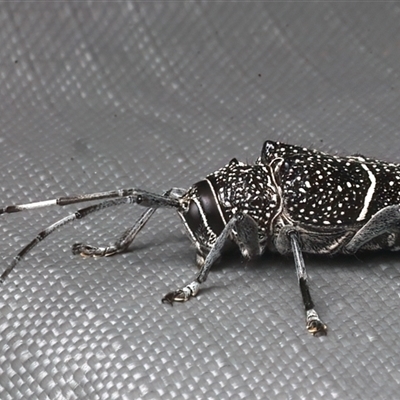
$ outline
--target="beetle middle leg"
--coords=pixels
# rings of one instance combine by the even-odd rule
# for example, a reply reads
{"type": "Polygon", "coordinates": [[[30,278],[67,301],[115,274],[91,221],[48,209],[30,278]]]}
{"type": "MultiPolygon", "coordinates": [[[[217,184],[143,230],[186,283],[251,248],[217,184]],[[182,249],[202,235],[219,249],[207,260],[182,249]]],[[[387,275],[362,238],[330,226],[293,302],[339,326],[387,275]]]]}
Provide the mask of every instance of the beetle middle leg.
{"type": "Polygon", "coordinates": [[[253,258],[261,254],[261,249],[258,237],[258,228],[256,223],[253,218],[245,214],[238,213],[226,224],[222,232],[218,237],[214,245],[206,257],[204,263],[201,267],[196,279],[181,289],[170,292],[162,299],[163,303],[183,302],[188,300],[197,294],[201,284],[205,282],[212,266],[220,257],[225,243],[231,238],[236,242],[240,249],[242,254],[247,258],[253,258]]]}
{"type": "Polygon", "coordinates": [[[302,252],[298,233],[292,226],[285,226],[280,232],[276,244],[277,250],[281,253],[287,253],[291,251],[293,255],[300,290],[302,297],[306,315],[306,328],[308,332],[315,336],[327,335],[327,326],[323,323],[315,309],[311,296],[308,283],[308,278],[302,252]]]}
{"type": "Polygon", "coordinates": [[[297,231],[290,231],[288,234],[291,242],[292,250],[300,289],[306,314],[306,328],[308,332],[315,336],[327,335],[327,327],[319,317],[314,307],[314,306],[309,289],[307,273],[299,242],[297,231]]]}

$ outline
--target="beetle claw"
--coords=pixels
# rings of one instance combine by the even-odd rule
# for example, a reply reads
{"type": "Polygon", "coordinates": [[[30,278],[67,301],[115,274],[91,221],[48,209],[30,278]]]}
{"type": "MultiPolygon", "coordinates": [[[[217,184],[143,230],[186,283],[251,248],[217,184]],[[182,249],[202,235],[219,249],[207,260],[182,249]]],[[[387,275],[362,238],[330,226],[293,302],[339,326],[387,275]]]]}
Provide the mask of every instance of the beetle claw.
{"type": "Polygon", "coordinates": [[[183,302],[188,300],[190,296],[188,297],[186,297],[183,290],[179,289],[178,290],[171,292],[167,293],[164,297],[163,296],[162,303],[166,303],[172,305],[173,305],[174,302],[183,302]]]}

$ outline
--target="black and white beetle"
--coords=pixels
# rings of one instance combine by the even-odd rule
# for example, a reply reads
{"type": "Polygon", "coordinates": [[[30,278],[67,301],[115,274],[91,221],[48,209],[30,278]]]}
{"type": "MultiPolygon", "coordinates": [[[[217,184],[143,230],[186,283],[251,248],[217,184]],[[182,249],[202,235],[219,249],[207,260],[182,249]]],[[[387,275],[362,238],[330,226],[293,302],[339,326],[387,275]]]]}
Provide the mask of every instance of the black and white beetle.
{"type": "Polygon", "coordinates": [[[73,245],[73,253],[85,256],[109,256],[126,250],[157,208],[169,207],[177,210],[192,241],[197,249],[197,262],[201,270],[195,279],[181,289],[168,293],[161,301],[171,304],[176,301],[185,301],[196,295],[201,284],[206,281],[210,268],[221,255],[224,245],[231,240],[237,245],[245,258],[252,258],[261,254],[266,250],[293,254],[300,288],[305,308],[307,330],[314,335],[326,335],[327,327],[318,316],[310,295],[302,253],[331,254],[338,253],[353,254],[359,250],[400,249],[400,165],[376,160],[358,155],[343,157],[334,156],[300,147],[266,140],[261,155],[254,164],[245,164],[233,159],[225,166],[194,185],[188,190],[174,188],[161,195],[147,192],[140,189],[125,189],[107,192],[61,198],[5,207],[0,210],[0,214],[11,213],[54,205],[62,206],[102,199],[100,203],[83,208],[53,224],[41,232],[26,246],[20,251],[0,277],[0,283],[4,281],[15,266],[31,249],[56,229],[70,222],[102,209],[121,204],[138,204],[147,208],[136,223],[112,244],[106,247],[95,247],[79,243],[73,245]]]}

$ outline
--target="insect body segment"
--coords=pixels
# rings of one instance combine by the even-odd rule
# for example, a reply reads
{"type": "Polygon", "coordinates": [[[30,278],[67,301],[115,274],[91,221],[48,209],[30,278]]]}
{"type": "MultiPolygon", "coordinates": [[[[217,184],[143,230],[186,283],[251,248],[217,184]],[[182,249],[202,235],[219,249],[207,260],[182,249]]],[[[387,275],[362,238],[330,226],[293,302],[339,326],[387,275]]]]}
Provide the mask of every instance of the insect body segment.
{"type": "Polygon", "coordinates": [[[400,166],[396,164],[383,162],[361,156],[340,157],[328,155],[314,150],[310,150],[288,145],[275,144],[276,152],[271,154],[271,147],[264,148],[262,162],[272,162],[281,156],[285,161],[279,172],[282,183],[282,189],[286,199],[286,207],[300,220],[313,225],[336,225],[351,224],[368,219],[378,211],[386,206],[400,203],[400,166]]]}
{"type": "Polygon", "coordinates": [[[126,250],[158,208],[175,208],[181,218],[190,238],[197,249],[197,260],[200,270],[194,280],[185,286],[169,293],[163,298],[163,302],[172,304],[177,301],[185,301],[196,295],[205,281],[212,266],[221,256],[228,243],[236,243],[243,256],[251,259],[268,250],[284,254],[292,253],[306,314],[306,328],[313,335],[325,335],[328,329],[318,316],[311,298],[303,256],[304,252],[320,254],[354,253],[360,250],[400,249],[400,166],[357,155],[346,157],[339,157],[300,147],[266,140],[260,156],[254,164],[245,164],[234,159],[224,167],[209,175],[187,190],[174,188],[161,195],[137,189],[125,189],[9,206],[0,209],[0,214],[11,213],[55,205],[64,206],[90,201],[101,201],[81,209],[46,228],[21,250],[0,277],[2,283],[20,260],[35,246],[51,233],[67,223],[79,219],[104,208],[124,204],[136,204],[147,208],[135,224],[108,246],[93,246],[80,243],[73,245],[73,253],[85,256],[109,256],[126,250]]]}
{"type": "Polygon", "coordinates": [[[182,218],[189,235],[200,253],[207,253],[213,246],[226,225],[236,214],[243,213],[252,218],[258,226],[258,234],[261,243],[265,242],[271,229],[272,216],[277,214],[280,204],[280,198],[277,185],[274,181],[273,176],[268,166],[256,165],[250,166],[233,159],[229,164],[212,174],[208,175],[206,179],[195,184],[183,197],[189,204],[188,211],[178,212],[182,218]]]}

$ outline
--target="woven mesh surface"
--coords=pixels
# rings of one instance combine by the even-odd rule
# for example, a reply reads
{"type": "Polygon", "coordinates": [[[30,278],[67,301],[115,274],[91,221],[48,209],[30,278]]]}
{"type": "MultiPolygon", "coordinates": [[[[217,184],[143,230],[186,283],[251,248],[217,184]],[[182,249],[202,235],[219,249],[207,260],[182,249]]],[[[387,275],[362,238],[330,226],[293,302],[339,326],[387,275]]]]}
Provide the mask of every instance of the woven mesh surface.
{"type": "MultiPolygon", "coordinates": [[[[87,2],[3,2],[0,6],[0,132],[1,204],[14,204],[66,195],[132,187],[161,192],[172,187],[187,187],[235,157],[250,162],[258,157],[264,139],[279,140],[340,154],[358,153],[400,162],[400,116],[398,109],[400,94],[400,7],[394,3],[216,3],[196,2],[103,3],[87,2]]],[[[189,302],[170,307],[159,302],[165,293],[191,280],[196,272],[193,249],[176,214],[160,209],[127,253],[104,259],[81,259],[71,254],[70,247],[75,241],[106,244],[134,222],[142,210],[120,206],[66,227],[44,241],[23,260],[0,288],[0,399],[236,399],[397,398],[400,381],[399,263],[397,254],[378,254],[331,258],[305,256],[318,313],[329,326],[329,336],[315,339],[305,332],[302,306],[292,259],[271,254],[249,263],[231,255],[214,268],[202,292],[189,302]]],[[[77,207],[71,207],[0,216],[2,269],[37,232],[77,207]]]]}

